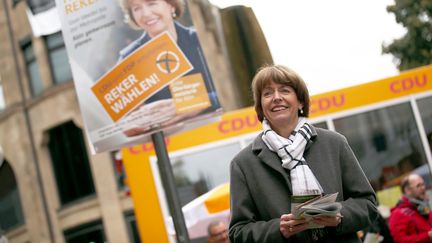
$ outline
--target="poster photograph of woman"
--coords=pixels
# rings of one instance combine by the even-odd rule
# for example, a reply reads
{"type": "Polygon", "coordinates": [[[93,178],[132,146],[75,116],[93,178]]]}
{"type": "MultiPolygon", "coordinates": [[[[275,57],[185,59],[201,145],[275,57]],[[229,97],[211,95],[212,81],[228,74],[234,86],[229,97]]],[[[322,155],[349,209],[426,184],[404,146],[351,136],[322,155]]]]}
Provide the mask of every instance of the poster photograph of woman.
{"type": "Polygon", "coordinates": [[[84,5],[82,1],[70,0],[57,0],[56,2],[62,24],[62,30],[72,69],[74,80],[90,143],[94,153],[106,151],[149,141],[149,134],[162,130],[168,135],[191,129],[217,119],[221,109],[207,64],[195,29],[188,13],[186,3],[182,0],[120,0],[88,1],[84,5]]]}

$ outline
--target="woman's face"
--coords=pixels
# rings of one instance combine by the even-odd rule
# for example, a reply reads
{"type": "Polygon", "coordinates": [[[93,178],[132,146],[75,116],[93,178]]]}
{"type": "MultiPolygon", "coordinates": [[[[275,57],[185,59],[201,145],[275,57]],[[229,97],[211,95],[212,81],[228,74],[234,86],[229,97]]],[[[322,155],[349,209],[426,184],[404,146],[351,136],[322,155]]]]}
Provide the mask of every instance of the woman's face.
{"type": "Polygon", "coordinates": [[[173,19],[172,14],[175,10],[175,8],[164,0],[132,0],[130,5],[132,17],[140,28],[142,28],[152,37],[156,36],[164,31],[169,30],[174,27],[173,19]]]}
{"type": "Polygon", "coordinates": [[[293,88],[287,85],[283,84],[276,83],[272,81],[264,88],[261,95],[261,103],[263,111],[265,117],[269,122],[273,130],[279,130],[290,125],[295,126],[298,120],[298,110],[302,108],[303,106],[299,101],[295,92],[293,88]]]}

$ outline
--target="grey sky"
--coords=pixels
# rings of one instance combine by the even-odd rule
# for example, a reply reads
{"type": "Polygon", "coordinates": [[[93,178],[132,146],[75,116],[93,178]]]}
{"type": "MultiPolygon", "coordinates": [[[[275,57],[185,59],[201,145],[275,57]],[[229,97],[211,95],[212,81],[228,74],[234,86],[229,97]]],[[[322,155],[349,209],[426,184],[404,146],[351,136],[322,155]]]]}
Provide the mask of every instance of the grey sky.
{"type": "Polygon", "coordinates": [[[240,4],[252,7],[267,39],[275,63],[287,65],[299,73],[308,84],[311,94],[315,94],[397,75],[398,71],[392,61],[392,55],[381,55],[381,46],[383,42],[388,43],[404,34],[405,30],[395,22],[393,14],[389,14],[386,10],[387,5],[393,4],[393,0],[365,0],[361,1],[345,0],[328,0],[324,1],[308,0],[209,0],[214,4],[222,8],[227,6],[240,4]]]}

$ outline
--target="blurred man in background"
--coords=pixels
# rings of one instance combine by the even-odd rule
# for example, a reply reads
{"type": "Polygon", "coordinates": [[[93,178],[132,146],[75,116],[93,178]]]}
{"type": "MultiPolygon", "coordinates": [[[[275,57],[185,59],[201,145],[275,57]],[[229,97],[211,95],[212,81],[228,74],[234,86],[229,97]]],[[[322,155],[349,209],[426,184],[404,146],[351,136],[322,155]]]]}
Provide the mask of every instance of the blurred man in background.
{"type": "Polygon", "coordinates": [[[229,243],[228,231],[228,227],[227,224],[221,221],[215,221],[211,223],[210,223],[207,229],[208,229],[208,234],[209,236],[208,243],[229,243]]]}
{"type": "Polygon", "coordinates": [[[389,223],[391,235],[392,235],[395,242],[432,242],[432,215],[426,196],[426,188],[424,180],[419,174],[411,174],[402,179],[401,184],[401,188],[403,195],[399,202],[397,204],[391,211],[389,223]]]}

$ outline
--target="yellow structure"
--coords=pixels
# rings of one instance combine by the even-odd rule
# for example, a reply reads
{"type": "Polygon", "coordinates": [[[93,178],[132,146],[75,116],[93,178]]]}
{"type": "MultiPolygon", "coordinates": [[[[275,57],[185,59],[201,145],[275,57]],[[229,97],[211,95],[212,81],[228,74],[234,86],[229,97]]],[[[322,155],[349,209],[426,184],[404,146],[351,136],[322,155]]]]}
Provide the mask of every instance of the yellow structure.
{"type": "MultiPolygon", "coordinates": [[[[328,124],[327,128],[334,130],[333,120],[339,119],[358,114],[363,114],[375,110],[406,102],[411,103],[420,98],[432,99],[432,65],[401,73],[397,76],[317,95],[311,97],[310,121],[314,124],[321,123],[328,124]]],[[[151,144],[144,144],[125,149],[122,152],[133,200],[141,238],[143,242],[168,242],[163,211],[158,193],[162,189],[155,184],[154,171],[151,167],[151,158],[156,156],[151,144]]],[[[219,122],[213,123],[166,139],[167,148],[170,153],[208,144],[211,149],[215,142],[239,138],[245,135],[256,135],[261,129],[261,125],[256,116],[255,110],[251,107],[231,112],[225,113],[219,122]]],[[[418,128],[427,163],[431,164],[431,151],[427,149],[430,143],[427,139],[429,131],[423,131],[427,127],[432,127],[430,124],[424,124],[418,128]]],[[[384,171],[386,171],[387,165],[382,165],[384,171]]],[[[419,123],[417,115],[415,122],[419,123]]],[[[432,123],[432,118],[427,122],[432,123]]],[[[403,173],[402,169],[397,173],[403,173]]],[[[381,188],[375,188],[378,192],[381,188]]],[[[386,172],[384,176],[390,174],[386,172]]]]}

